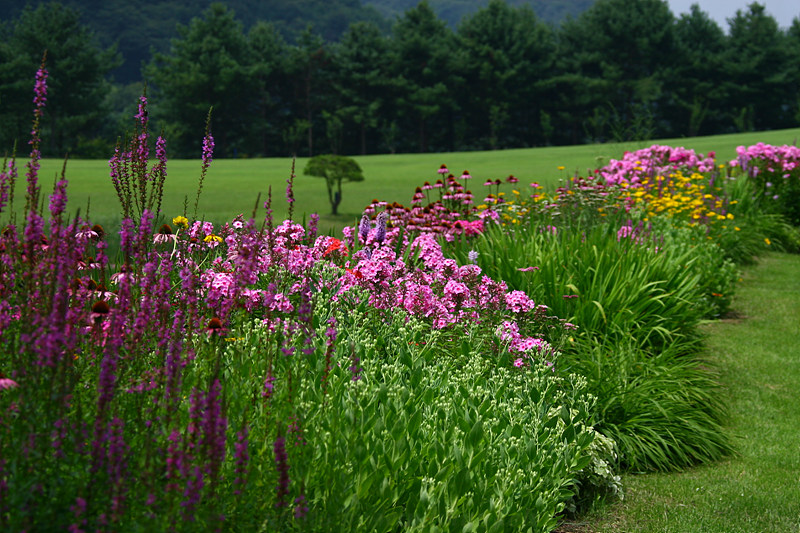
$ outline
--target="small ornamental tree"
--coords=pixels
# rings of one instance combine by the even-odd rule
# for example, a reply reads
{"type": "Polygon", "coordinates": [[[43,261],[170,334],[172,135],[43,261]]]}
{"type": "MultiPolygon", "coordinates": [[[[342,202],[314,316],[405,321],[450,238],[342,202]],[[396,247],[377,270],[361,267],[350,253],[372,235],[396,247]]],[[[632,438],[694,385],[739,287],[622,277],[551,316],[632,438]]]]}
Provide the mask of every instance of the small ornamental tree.
{"type": "Polygon", "coordinates": [[[329,201],[331,205],[333,215],[338,215],[338,207],[342,198],[342,181],[349,181],[355,182],[364,180],[361,168],[355,160],[349,157],[336,155],[321,155],[310,158],[304,170],[304,174],[325,179],[326,183],[329,201]]]}

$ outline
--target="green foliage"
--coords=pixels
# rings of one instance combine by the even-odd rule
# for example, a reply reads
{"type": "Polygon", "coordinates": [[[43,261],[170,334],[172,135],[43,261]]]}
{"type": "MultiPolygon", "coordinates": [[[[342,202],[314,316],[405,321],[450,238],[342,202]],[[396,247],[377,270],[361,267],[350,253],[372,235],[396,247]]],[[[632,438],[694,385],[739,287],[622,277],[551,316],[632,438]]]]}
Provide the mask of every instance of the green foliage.
{"type": "Polygon", "coordinates": [[[698,323],[705,316],[720,313],[711,301],[719,285],[730,287],[736,273],[731,268],[724,268],[725,260],[714,253],[716,247],[701,242],[693,243],[654,232],[639,243],[632,239],[618,240],[617,227],[607,224],[573,229],[533,224],[527,227],[489,227],[481,238],[460,248],[456,253],[465,262],[470,247],[479,252],[478,263],[490,277],[504,279],[511,288],[524,291],[538,302],[546,302],[554,314],[579,326],[578,336],[584,338],[600,337],[633,338],[640,344],[657,347],[667,345],[676,340],[695,336],[698,323]],[[710,252],[700,257],[695,247],[709,246],[710,252]],[[521,269],[536,266],[538,270],[521,271],[521,269]],[[712,269],[704,260],[714,261],[712,269]]]}
{"type": "Polygon", "coordinates": [[[179,27],[180,38],[173,40],[171,54],[156,54],[153,61],[144,71],[155,86],[156,105],[150,106],[156,118],[166,122],[165,132],[175,150],[180,154],[199,153],[200,148],[195,132],[204,130],[204,122],[209,109],[214,108],[214,122],[212,126],[217,143],[219,156],[232,156],[249,135],[247,118],[253,110],[244,105],[251,83],[251,48],[232,12],[220,4],[214,4],[199,18],[194,18],[188,27],[179,27]]]}
{"type": "Polygon", "coordinates": [[[46,67],[49,72],[47,110],[42,120],[43,136],[48,141],[40,147],[45,155],[60,157],[69,152],[79,156],[94,151],[91,147],[92,140],[100,134],[108,111],[104,106],[104,98],[111,88],[105,77],[120,62],[115,48],[100,49],[89,29],[80,23],[79,12],[54,2],[24,9],[0,45],[0,123],[4,124],[0,132],[0,146],[11,147],[16,140],[21,146],[29,136],[32,108],[30,96],[32,79],[47,51],[46,67]]]}
{"type": "Polygon", "coordinates": [[[725,181],[725,193],[730,198],[729,205],[730,211],[734,216],[735,225],[731,224],[722,232],[715,239],[727,257],[738,264],[753,264],[761,254],[770,249],[794,252],[800,251],[800,233],[797,228],[790,225],[782,214],[766,211],[765,207],[771,203],[769,198],[764,198],[764,191],[751,179],[741,177],[725,181]]]}
{"type": "Polygon", "coordinates": [[[539,119],[540,111],[546,110],[542,81],[550,77],[556,48],[554,33],[538,19],[530,9],[514,9],[502,0],[491,0],[487,6],[464,20],[459,27],[458,35],[459,51],[463,58],[462,74],[470,83],[469,97],[462,107],[466,115],[464,136],[481,139],[483,145],[487,144],[493,149],[530,142],[530,138],[524,139],[524,125],[539,119]],[[512,113],[515,120],[509,120],[512,113]]]}
{"type": "MultiPolygon", "coordinates": [[[[719,246],[707,240],[703,230],[673,228],[668,221],[658,220],[635,238],[619,236],[619,224],[632,224],[613,217],[580,217],[580,205],[568,206],[552,216],[552,225],[532,219],[529,224],[490,225],[478,240],[454,243],[455,254],[465,263],[468,250],[478,251],[478,263],[487,275],[504,279],[512,289],[524,290],[538,302],[546,302],[551,313],[579,326],[564,348],[557,370],[582,374],[597,402],[593,421],[596,429],[617,443],[620,465],[634,471],[679,469],[719,459],[732,451],[730,436],[724,429],[725,413],[710,362],[697,356],[701,318],[721,316],[729,308],[738,271],[719,246]]],[[[584,210],[594,210],[597,206],[583,205],[584,210]]]]}
{"type": "MultiPolygon", "coordinates": [[[[307,528],[327,531],[333,523],[337,529],[426,531],[432,528],[477,530],[501,527],[550,531],[573,493],[573,483],[593,460],[612,460],[609,450],[590,448],[597,434],[587,425],[591,408],[581,379],[559,378],[543,365],[519,372],[484,354],[482,334],[476,324],[465,330],[466,344],[428,330],[425,325],[398,315],[384,321],[364,307],[335,317],[341,327],[337,350],[324,382],[307,378],[293,388],[291,404],[285,401],[289,376],[319,375],[327,370],[323,349],[306,358],[275,358],[275,377],[274,420],[289,420],[291,406],[318,405],[302,419],[302,438],[308,445],[289,449],[295,486],[306,487],[305,495],[314,513],[307,516],[307,528]],[[352,362],[360,368],[360,379],[353,381],[352,362]]],[[[266,328],[255,328],[245,336],[252,347],[270,341],[266,328]]],[[[266,424],[264,441],[272,442],[275,424],[266,424]]]]}
{"type": "Polygon", "coordinates": [[[697,349],[696,344],[676,342],[654,351],[639,345],[634,340],[616,336],[587,340],[579,338],[564,354],[562,362],[565,368],[586,377],[589,390],[597,402],[593,421],[597,430],[616,442],[621,466],[628,471],[637,472],[656,470],[669,471],[712,462],[732,453],[733,445],[726,427],[727,415],[716,374],[709,371],[709,361],[689,354],[697,349]]]}
{"type": "MultiPolygon", "coordinates": [[[[540,18],[551,25],[557,25],[569,16],[577,16],[590,7],[595,0],[508,0],[508,6],[531,8],[536,14],[540,18]]],[[[463,20],[473,14],[477,8],[485,7],[491,0],[429,0],[431,8],[452,28],[456,28],[463,20]]],[[[415,0],[363,0],[363,4],[373,7],[389,20],[416,6],[419,2],[415,0]]]]}
{"type": "Polygon", "coordinates": [[[309,160],[304,170],[304,174],[325,179],[329,200],[333,215],[338,215],[338,207],[341,202],[342,196],[342,182],[358,182],[364,180],[363,174],[361,168],[355,160],[349,157],[334,155],[321,155],[313,157],[309,160]]]}

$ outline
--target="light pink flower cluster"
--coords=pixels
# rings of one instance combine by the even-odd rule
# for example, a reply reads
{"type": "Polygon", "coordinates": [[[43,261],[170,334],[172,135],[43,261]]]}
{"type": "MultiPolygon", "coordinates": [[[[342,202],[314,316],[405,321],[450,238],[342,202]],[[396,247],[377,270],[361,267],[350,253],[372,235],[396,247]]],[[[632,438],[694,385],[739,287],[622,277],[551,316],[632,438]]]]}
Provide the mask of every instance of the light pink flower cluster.
{"type": "Polygon", "coordinates": [[[728,163],[732,166],[740,166],[746,170],[751,165],[751,161],[757,160],[763,163],[767,171],[774,173],[781,173],[783,178],[789,178],[791,172],[800,166],[800,148],[790,145],[776,146],[765,144],[760,142],[756,144],[748,147],[742,146],[737,147],[737,151],[738,157],[728,163]]]}
{"type": "Polygon", "coordinates": [[[715,153],[711,152],[706,156],[697,153],[693,150],[680,147],[653,145],[653,146],[632,152],[626,152],[621,160],[611,159],[606,166],[596,170],[595,175],[604,179],[607,185],[618,185],[622,184],[633,185],[640,183],[646,177],[652,178],[656,176],[667,175],[678,170],[685,170],[689,169],[700,172],[708,172],[713,170],[715,153]]]}

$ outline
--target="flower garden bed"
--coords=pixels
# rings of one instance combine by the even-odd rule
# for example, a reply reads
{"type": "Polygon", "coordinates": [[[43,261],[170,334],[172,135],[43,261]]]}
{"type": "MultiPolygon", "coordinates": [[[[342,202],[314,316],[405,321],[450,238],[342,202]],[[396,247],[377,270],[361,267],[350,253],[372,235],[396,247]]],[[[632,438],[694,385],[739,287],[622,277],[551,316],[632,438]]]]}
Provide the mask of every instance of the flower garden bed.
{"type": "MultiPolygon", "coordinates": [[[[167,164],[162,138],[155,142],[157,162],[150,167],[146,101],[142,98],[136,135],[112,157],[112,177],[123,211],[119,252],[109,257],[105,229],[84,218],[65,216],[67,179],[58,180],[44,213],[38,180],[38,122],[34,125],[24,220],[4,219],[0,245],[0,523],[7,530],[133,530],[485,531],[552,530],[561,516],[621,491],[619,471],[668,470],[717,459],[732,451],[713,374],[698,355],[699,323],[726,313],[741,265],[769,247],[798,248],[791,197],[800,182],[797,152],[790,147],[750,147],[733,163],[661,145],[627,155],[588,176],[574,176],[553,192],[535,186],[501,196],[496,181],[472,185],[467,171],[457,177],[442,167],[440,183],[420,185],[408,207],[382,200],[368,206],[360,223],[337,237],[317,234],[317,219],[273,221],[271,193],[258,213],[215,227],[184,212],[164,220],[159,208],[167,164]],[[467,187],[488,189],[483,202],[467,187]]],[[[12,211],[16,162],[10,160],[0,176],[0,216],[12,211]]],[[[43,112],[46,76],[42,70],[37,85],[36,118],[43,112]]],[[[211,165],[214,138],[206,132],[202,173],[211,165]]]]}

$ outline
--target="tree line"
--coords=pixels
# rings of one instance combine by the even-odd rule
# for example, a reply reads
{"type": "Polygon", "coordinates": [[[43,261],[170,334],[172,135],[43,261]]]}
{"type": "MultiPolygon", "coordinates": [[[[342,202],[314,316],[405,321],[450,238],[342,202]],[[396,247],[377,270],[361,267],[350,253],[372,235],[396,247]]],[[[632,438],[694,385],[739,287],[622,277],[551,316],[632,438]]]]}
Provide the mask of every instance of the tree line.
{"type": "Polygon", "coordinates": [[[677,19],[663,0],[597,0],[587,11],[556,26],[546,24],[528,7],[514,7],[502,0],[493,0],[452,29],[423,1],[397,18],[388,33],[369,20],[352,23],[338,42],[329,42],[308,26],[290,44],[272,23],[257,20],[246,31],[230,8],[215,3],[179,30],[168,51],[155,53],[142,67],[142,83],[123,85],[111,83],[106,76],[121,60],[115,48],[100,48],[72,9],[54,3],[27,10],[0,30],[0,141],[5,148],[16,139],[25,140],[30,124],[30,91],[33,75],[46,47],[51,84],[45,126],[45,154],[106,158],[113,143],[130,122],[137,93],[145,88],[150,101],[151,124],[165,133],[173,157],[198,157],[208,109],[213,109],[211,126],[218,156],[228,157],[478,150],[701,135],[793,127],[800,124],[800,17],[785,30],[756,2],[730,19],[727,33],[697,6],[677,19]]]}

